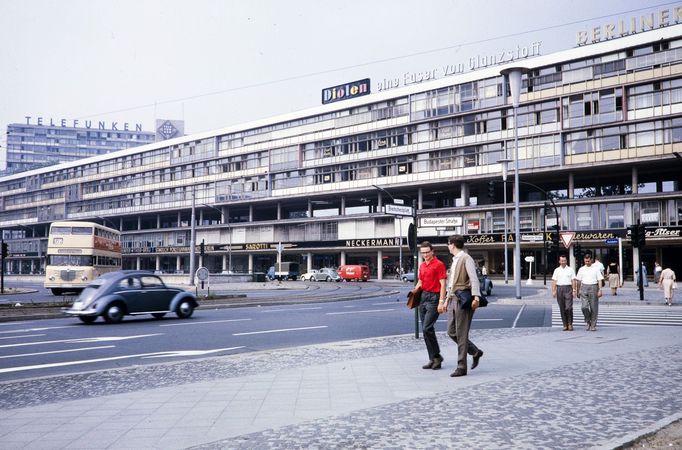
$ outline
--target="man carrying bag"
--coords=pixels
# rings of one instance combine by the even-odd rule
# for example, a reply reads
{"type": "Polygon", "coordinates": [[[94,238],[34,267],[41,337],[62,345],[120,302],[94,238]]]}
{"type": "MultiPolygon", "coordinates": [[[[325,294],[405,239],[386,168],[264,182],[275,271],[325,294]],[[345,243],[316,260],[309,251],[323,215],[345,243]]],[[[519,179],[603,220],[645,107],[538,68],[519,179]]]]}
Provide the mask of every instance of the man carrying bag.
{"type": "Polygon", "coordinates": [[[458,346],[458,368],[449,376],[454,377],[466,376],[467,372],[467,354],[473,356],[472,370],[478,366],[480,359],[484,353],[474,343],[469,340],[469,332],[475,309],[481,306],[481,298],[480,285],[476,271],[476,265],[472,257],[463,251],[464,245],[464,237],[460,235],[454,235],[448,239],[448,248],[453,257],[449,277],[449,288],[445,300],[440,302],[438,310],[441,313],[448,312],[448,334],[458,346]]]}

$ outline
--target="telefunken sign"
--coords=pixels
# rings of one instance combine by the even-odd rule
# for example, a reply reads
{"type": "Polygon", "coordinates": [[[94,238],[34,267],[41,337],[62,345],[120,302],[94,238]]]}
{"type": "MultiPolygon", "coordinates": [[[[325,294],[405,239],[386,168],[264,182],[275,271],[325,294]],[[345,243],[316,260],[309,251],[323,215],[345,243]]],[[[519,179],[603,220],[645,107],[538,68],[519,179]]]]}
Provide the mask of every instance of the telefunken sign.
{"type": "Polygon", "coordinates": [[[326,104],[370,94],[370,78],[360,80],[324,89],[322,91],[322,104],[326,104]]]}
{"type": "Polygon", "coordinates": [[[663,9],[655,13],[642,14],[639,17],[633,16],[628,19],[620,20],[616,23],[608,23],[585,30],[578,31],[576,35],[577,46],[581,46],[618,38],[638,33],[682,23],[682,6],[677,6],[669,9],[663,9]]]}
{"type": "MultiPolygon", "coordinates": [[[[92,120],[85,120],[81,121],[77,119],[68,120],[66,119],[53,120],[53,118],[48,119],[41,117],[37,117],[35,123],[31,123],[32,116],[25,116],[26,121],[26,125],[49,126],[54,127],[59,126],[63,127],[84,128],[88,129],[95,128],[92,120]]],[[[102,121],[99,121],[96,128],[102,130],[125,131],[132,131],[131,125],[126,122],[122,123],[116,122],[110,122],[108,128],[106,122],[102,121]]],[[[142,125],[139,123],[134,125],[134,131],[143,132],[142,125]]]]}

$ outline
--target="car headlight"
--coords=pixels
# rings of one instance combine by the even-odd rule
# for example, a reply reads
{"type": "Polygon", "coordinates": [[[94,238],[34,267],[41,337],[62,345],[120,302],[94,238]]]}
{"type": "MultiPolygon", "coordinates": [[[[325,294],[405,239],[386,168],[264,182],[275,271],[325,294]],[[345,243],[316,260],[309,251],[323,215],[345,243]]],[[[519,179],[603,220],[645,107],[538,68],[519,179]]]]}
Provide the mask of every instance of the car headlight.
{"type": "Polygon", "coordinates": [[[49,278],[50,281],[55,281],[55,276],[53,275],[52,274],[49,278]]]}
{"type": "Polygon", "coordinates": [[[81,280],[83,281],[87,281],[88,279],[88,277],[84,275],[82,277],[81,275],[81,280]]]}

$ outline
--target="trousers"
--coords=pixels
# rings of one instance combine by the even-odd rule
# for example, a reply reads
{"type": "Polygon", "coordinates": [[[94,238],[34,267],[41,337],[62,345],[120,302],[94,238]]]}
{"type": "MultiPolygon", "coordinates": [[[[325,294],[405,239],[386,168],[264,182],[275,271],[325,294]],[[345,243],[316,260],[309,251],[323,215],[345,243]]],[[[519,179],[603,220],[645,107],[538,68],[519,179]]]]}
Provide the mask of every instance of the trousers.
{"type": "Polygon", "coordinates": [[[572,285],[557,285],[557,300],[562,320],[563,326],[572,325],[573,321],[573,304],[572,285]]]}
{"type": "Polygon", "coordinates": [[[468,367],[467,364],[467,354],[474,355],[478,353],[479,349],[469,338],[469,333],[474,313],[474,309],[461,309],[456,297],[455,296],[448,306],[448,327],[447,332],[449,337],[457,344],[458,350],[458,356],[457,367],[466,371],[468,367]]]}
{"type": "Polygon", "coordinates": [[[598,292],[598,285],[586,285],[582,284],[580,288],[581,308],[587,325],[591,327],[596,327],[596,325],[598,314],[598,307],[599,309],[597,290],[598,292]]]}
{"type": "Polygon", "coordinates": [[[435,325],[439,315],[437,308],[438,306],[439,293],[423,291],[419,307],[418,306],[424,339],[427,349],[429,360],[433,360],[434,357],[440,355],[440,350],[435,330],[435,325]]]}

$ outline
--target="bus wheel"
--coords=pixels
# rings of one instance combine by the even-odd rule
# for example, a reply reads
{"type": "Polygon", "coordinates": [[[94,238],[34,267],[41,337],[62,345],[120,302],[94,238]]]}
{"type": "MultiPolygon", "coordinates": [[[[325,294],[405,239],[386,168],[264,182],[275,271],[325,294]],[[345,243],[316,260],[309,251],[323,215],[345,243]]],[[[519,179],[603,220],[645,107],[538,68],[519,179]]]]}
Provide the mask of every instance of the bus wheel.
{"type": "Polygon", "coordinates": [[[52,288],[51,291],[53,295],[58,296],[62,295],[63,292],[62,289],[54,288],[52,288]]]}
{"type": "Polygon", "coordinates": [[[90,324],[96,321],[97,317],[98,316],[79,316],[79,318],[83,323],[90,324]]]}
{"type": "Polygon", "coordinates": [[[176,316],[182,319],[186,319],[192,316],[194,308],[194,306],[191,301],[187,300],[182,300],[176,309],[176,316]]]}
{"type": "Polygon", "coordinates": [[[104,319],[107,323],[117,323],[121,321],[124,315],[124,312],[120,304],[114,303],[108,307],[105,311],[103,315],[104,319]]]}

